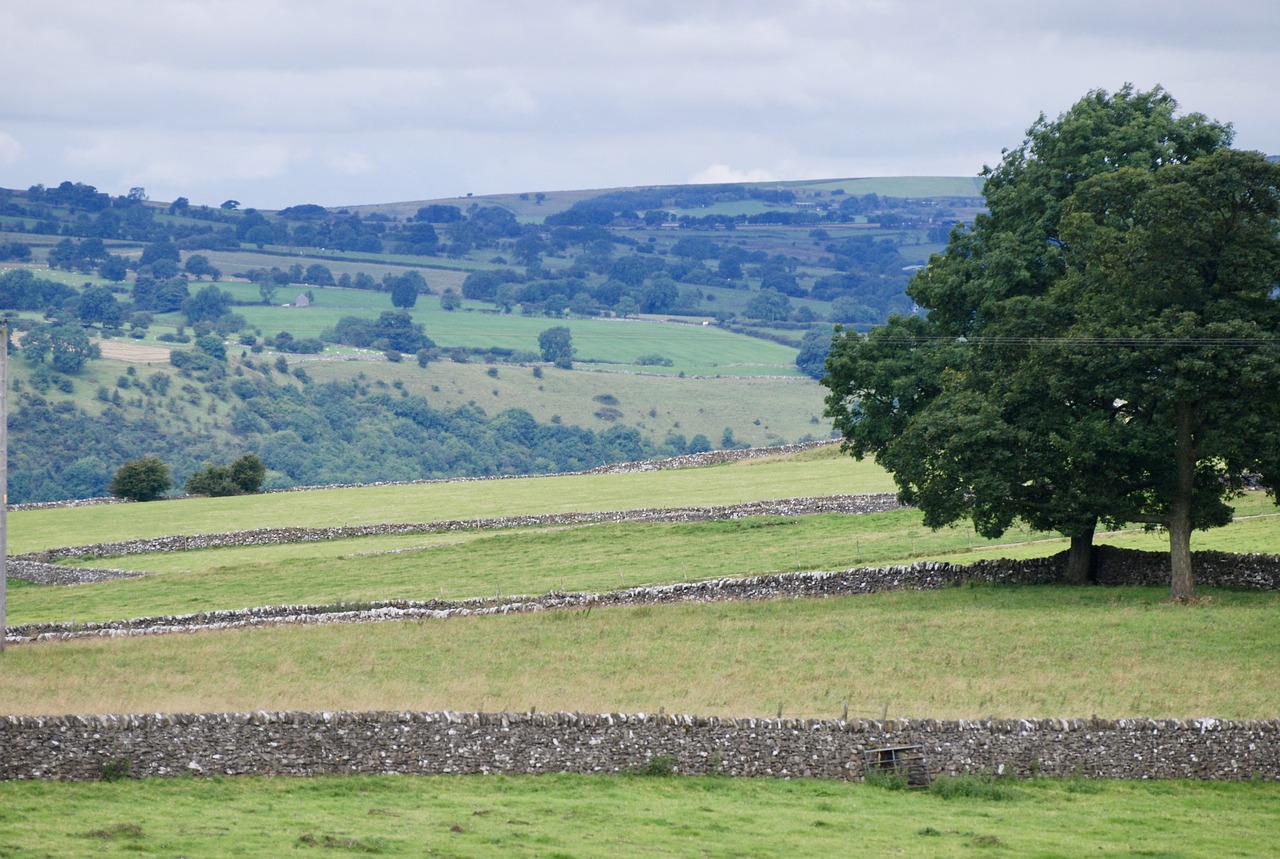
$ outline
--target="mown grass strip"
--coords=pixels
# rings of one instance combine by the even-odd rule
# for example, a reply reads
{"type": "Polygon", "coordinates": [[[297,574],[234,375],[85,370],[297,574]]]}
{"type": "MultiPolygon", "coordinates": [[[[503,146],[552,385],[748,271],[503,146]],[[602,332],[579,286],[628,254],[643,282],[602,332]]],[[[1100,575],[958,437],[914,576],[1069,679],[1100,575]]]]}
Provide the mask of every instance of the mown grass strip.
{"type": "Polygon", "coordinates": [[[1280,707],[1273,666],[1280,660],[1279,593],[1212,592],[1197,606],[1170,605],[1163,588],[970,587],[833,599],[675,605],[431,621],[266,629],[10,646],[0,662],[0,708],[11,713],[191,712],[265,709],[558,710],[592,712],[679,712],[733,716],[838,717],[847,705],[850,715],[872,717],[1167,717],[1274,718],[1280,707]]]}
{"type": "Polygon", "coordinates": [[[916,855],[933,857],[1134,855],[1181,857],[1270,857],[1280,822],[1280,787],[1274,784],[1241,783],[1032,781],[1019,783],[1015,800],[949,799],[930,792],[889,791],[868,785],[798,780],[552,776],[402,777],[187,779],[78,784],[0,783],[0,850],[11,857],[88,857],[156,854],[195,857],[370,854],[391,856],[556,857],[687,855],[725,857],[916,855]]]}
{"type": "MultiPolygon", "coordinates": [[[[618,523],[568,528],[396,536],[131,556],[83,563],[152,572],[144,578],[75,587],[15,587],[9,611],[11,624],[50,621],[93,621],[273,605],[537,595],[552,591],[606,591],[629,587],[778,572],[890,565],[923,558],[965,563],[987,556],[1038,557],[1065,550],[1065,540],[1012,531],[999,541],[986,541],[959,527],[934,531],[923,526],[918,510],[852,516],[759,517],[732,521],[679,524],[618,523]]],[[[1280,552],[1276,517],[1242,519],[1228,527],[1195,534],[1195,548],[1245,552],[1280,552]]],[[[1104,536],[1107,544],[1167,552],[1162,536],[1136,531],[1104,536]]]]}
{"type": "Polygon", "coordinates": [[[416,522],[573,511],[605,511],[655,507],[724,505],[767,499],[895,491],[890,476],[871,462],[857,462],[829,447],[818,456],[770,457],[717,466],[641,473],[552,476],[531,478],[348,488],[221,498],[198,498],[159,502],[19,511],[9,515],[9,551],[16,554],[56,547],[177,534],[197,534],[295,525],[315,527],[393,522],[416,522]]]}

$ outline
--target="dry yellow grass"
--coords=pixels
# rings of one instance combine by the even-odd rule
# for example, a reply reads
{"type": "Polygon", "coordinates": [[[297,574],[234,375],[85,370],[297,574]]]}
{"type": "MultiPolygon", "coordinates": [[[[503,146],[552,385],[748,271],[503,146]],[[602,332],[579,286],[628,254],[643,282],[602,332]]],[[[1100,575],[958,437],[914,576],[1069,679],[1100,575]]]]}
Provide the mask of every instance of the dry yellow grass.
{"type": "Polygon", "coordinates": [[[832,599],[614,609],[420,622],[289,628],[11,646],[0,663],[0,713],[180,712],[268,709],[557,710],[592,712],[686,712],[725,715],[836,717],[847,703],[851,716],[934,717],[1166,717],[1275,718],[1280,706],[1273,668],[1280,657],[1279,594],[1217,593],[1197,606],[1169,605],[1162,589],[962,588],[943,591],[832,599]]]}

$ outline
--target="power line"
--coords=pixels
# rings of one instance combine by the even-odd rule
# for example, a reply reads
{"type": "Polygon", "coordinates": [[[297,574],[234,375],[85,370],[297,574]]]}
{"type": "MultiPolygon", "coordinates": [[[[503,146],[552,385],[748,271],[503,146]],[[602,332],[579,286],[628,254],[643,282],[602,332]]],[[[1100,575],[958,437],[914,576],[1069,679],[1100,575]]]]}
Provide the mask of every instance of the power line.
{"type": "Polygon", "coordinates": [[[1113,337],[1033,337],[1011,336],[980,336],[966,337],[928,336],[899,337],[893,336],[879,336],[866,342],[909,345],[918,344],[994,345],[1023,346],[1045,345],[1062,346],[1126,346],[1130,347],[1183,345],[1189,346],[1259,347],[1280,345],[1280,341],[1275,338],[1180,338],[1155,337],[1135,338],[1113,337]]]}

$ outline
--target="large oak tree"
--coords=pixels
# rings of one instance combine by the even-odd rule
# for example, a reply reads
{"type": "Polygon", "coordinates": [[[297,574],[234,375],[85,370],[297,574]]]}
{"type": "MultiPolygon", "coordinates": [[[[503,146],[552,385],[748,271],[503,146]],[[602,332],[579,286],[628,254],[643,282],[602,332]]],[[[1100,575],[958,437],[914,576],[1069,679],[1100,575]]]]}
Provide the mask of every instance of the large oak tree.
{"type": "MultiPolygon", "coordinates": [[[[827,409],[855,457],[871,454],[895,475],[903,500],[920,505],[931,527],[971,518],[979,533],[995,537],[1017,521],[1072,537],[1068,578],[1080,582],[1089,576],[1093,532],[1097,522],[1156,521],[1169,525],[1168,510],[1155,501],[1154,476],[1170,477],[1168,450],[1133,432],[1133,415],[1084,383],[1080,355],[1118,355],[1105,347],[1078,352],[1081,336],[1100,343],[1124,334],[1094,315],[1097,326],[1086,335],[1076,299],[1085,291],[1082,268],[1092,271],[1095,288],[1109,276],[1065,230],[1086,231],[1087,216],[1107,183],[1154,177],[1227,148],[1231,129],[1196,114],[1175,116],[1176,102],[1159,88],[1143,93],[1126,87],[1113,95],[1093,91],[1056,120],[1037,119],[1023,144],[986,175],[987,214],[953,231],[948,245],[912,283],[908,292],[928,316],[893,319],[867,336],[838,332],[826,365],[827,409]]],[[[1126,307],[1125,286],[1118,284],[1110,296],[1126,307]]],[[[1216,522],[1207,505],[1195,525],[1216,522]]]]}

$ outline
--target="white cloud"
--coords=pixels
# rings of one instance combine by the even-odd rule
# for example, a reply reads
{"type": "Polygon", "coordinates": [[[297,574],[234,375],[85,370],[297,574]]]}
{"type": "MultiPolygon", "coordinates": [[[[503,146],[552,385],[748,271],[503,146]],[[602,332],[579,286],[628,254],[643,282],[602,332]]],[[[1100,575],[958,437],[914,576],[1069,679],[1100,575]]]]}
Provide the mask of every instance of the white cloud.
{"type": "Polygon", "coordinates": [[[11,165],[15,164],[18,160],[23,151],[23,147],[16,138],[5,132],[0,131],[0,164],[11,165]]]}
{"type": "Polygon", "coordinates": [[[1039,112],[1055,116],[1091,89],[1164,84],[1185,107],[1237,125],[1239,145],[1280,152],[1280,119],[1268,89],[1280,73],[1280,6],[1267,0],[1171,5],[1150,0],[1038,4],[1017,0],[976,0],[966,5],[934,0],[609,0],[480,0],[466,4],[434,0],[313,0],[303,5],[287,0],[47,0],[0,5],[6,50],[0,53],[0,113],[8,124],[0,158],[16,187],[68,178],[100,185],[145,184],[154,199],[169,191],[196,199],[197,188],[266,208],[310,200],[331,204],[476,193],[681,182],[691,177],[794,178],[894,173],[972,175],[1018,141],[1039,112]]]}
{"type": "Polygon", "coordinates": [[[687,182],[694,184],[708,184],[775,181],[779,178],[769,171],[761,168],[754,168],[746,170],[736,169],[728,165],[720,164],[713,164],[693,175],[687,182]]]}

